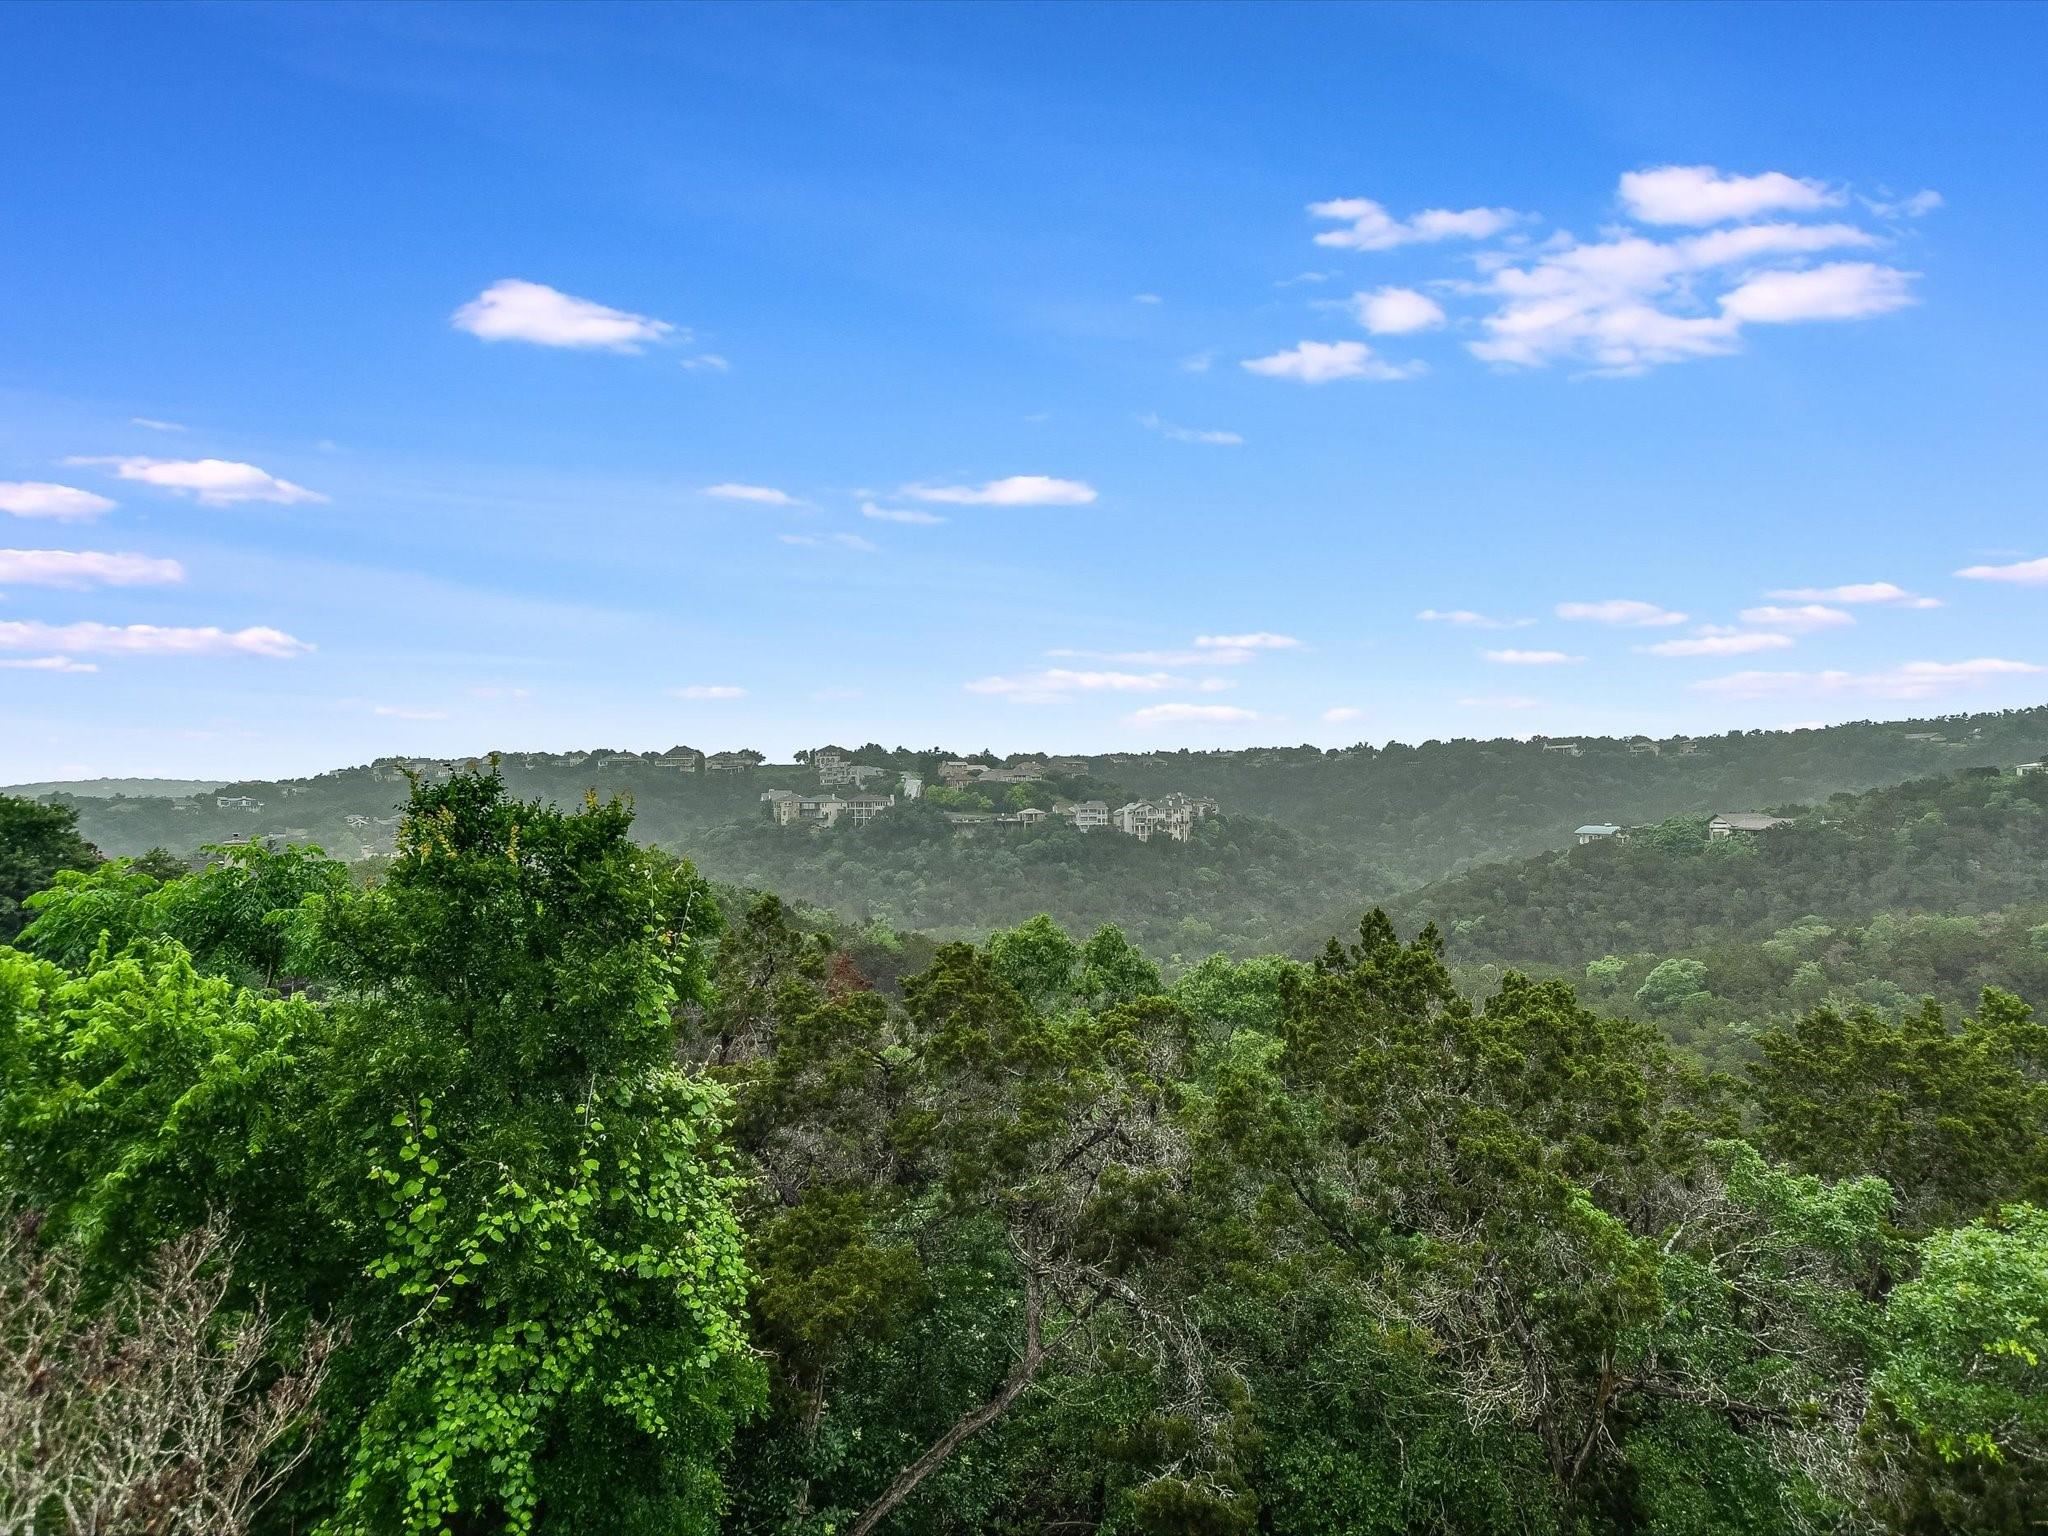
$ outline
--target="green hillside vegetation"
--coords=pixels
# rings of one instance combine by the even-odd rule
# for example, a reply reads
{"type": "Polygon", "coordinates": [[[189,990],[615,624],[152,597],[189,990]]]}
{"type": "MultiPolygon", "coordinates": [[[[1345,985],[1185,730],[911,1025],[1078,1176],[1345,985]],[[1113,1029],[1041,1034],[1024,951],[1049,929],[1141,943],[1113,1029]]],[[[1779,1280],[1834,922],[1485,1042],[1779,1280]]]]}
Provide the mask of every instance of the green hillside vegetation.
{"type": "MultiPolygon", "coordinates": [[[[838,909],[852,921],[975,937],[1043,911],[1080,930],[1111,920],[1160,960],[1286,947],[1297,934],[1341,928],[1352,912],[1477,863],[1557,849],[1587,820],[1638,821],[1799,802],[1938,772],[2038,759],[2048,745],[2048,708],[1802,731],[1733,733],[1692,743],[1581,738],[1577,756],[1530,741],[1459,741],[1328,751],[1313,748],[1094,755],[1081,772],[1035,784],[944,791],[936,780],[946,752],[865,745],[845,749],[852,758],[891,770],[923,773],[931,810],[1049,805],[1058,797],[1119,801],[1176,790],[1214,796],[1224,815],[1187,846],[1136,847],[1114,836],[1077,837],[1058,827],[992,829],[971,838],[949,833],[915,807],[900,805],[869,827],[770,827],[759,802],[763,790],[818,791],[809,764],[764,765],[744,773],[682,773],[655,753],[505,754],[499,768],[513,793],[572,807],[590,793],[630,797],[640,839],[693,856],[707,876],[838,909]]],[[[109,856],[164,848],[182,856],[235,838],[315,844],[350,862],[389,854],[409,783],[389,760],[292,781],[222,784],[218,795],[54,797],[76,810],[82,834],[109,856]],[[255,810],[219,806],[221,796],[261,802],[255,810]]],[[[1503,947],[1501,963],[1536,963],[1549,951],[1503,947]]],[[[1923,909],[1986,911],[1981,897],[1972,905],[1919,902],[1923,909]]]]}
{"type": "Polygon", "coordinates": [[[915,955],[879,932],[856,942],[907,964],[878,989],[853,952],[773,895],[720,894],[687,863],[635,843],[626,805],[523,802],[485,772],[415,789],[392,858],[368,883],[306,849],[237,848],[183,875],[120,861],[58,872],[0,971],[0,1315],[38,1369],[0,1373],[0,1510],[17,1528],[355,1536],[628,1533],[836,1536],[1091,1530],[1115,1536],[1490,1536],[2031,1530],[2048,1465],[2048,1033],[2021,999],[1993,990],[1961,1018],[1816,1009],[1764,1032],[1738,1080],[1700,1075],[1645,1025],[1588,1007],[1568,983],[1507,976],[1483,995],[1458,989],[1433,929],[1405,941],[1379,911],[1314,960],[1210,958],[1171,981],[1114,926],[1074,936],[1044,917],[915,955]]]}
{"type": "Polygon", "coordinates": [[[1474,985],[1486,985],[1511,968],[1572,976],[1596,1005],[1654,1016],[1677,1038],[1714,1054],[1743,1049],[1744,1030],[1729,1031],[1832,1001],[1898,1016],[1929,995],[1953,1007],[1967,1006],[1989,985],[2048,1001],[2048,774],[1965,772],[1779,810],[1792,818],[1788,826],[1711,842],[1701,815],[1635,828],[1628,836],[1462,873],[1388,903],[1397,922],[1438,924],[1454,968],[1474,985]]]}

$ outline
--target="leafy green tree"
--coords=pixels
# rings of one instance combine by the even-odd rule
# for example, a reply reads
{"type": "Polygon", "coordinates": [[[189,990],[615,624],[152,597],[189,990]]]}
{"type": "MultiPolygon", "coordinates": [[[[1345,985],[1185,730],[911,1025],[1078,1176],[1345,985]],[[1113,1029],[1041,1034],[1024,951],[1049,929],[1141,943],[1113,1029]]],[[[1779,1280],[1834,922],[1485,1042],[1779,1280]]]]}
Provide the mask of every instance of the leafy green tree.
{"type": "Polygon", "coordinates": [[[335,1365],[351,1435],[334,1532],[544,1531],[672,1532],[714,1529],[721,1499],[716,1456],[757,1391],[738,1325],[746,1277],[720,1149],[723,1095],[672,1066],[678,998],[702,996],[717,908],[694,872],[634,846],[624,806],[591,802],[577,815],[511,800],[494,772],[416,788],[388,881],[320,912],[315,946],[336,994],[324,1039],[318,1133],[335,1155],[315,1193],[329,1223],[368,1241],[367,1285],[351,1301],[352,1343],[335,1365]]]}
{"type": "Polygon", "coordinates": [[[2009,1207],[1996,1218],[1933,1234],[1921,1243],[1919,1275],[1892,1293],[1887,1308],[1889,1356],[1875,1379],[1875,1395],[1889,1425],[1899,1432],[1880,1468],[1895,1529],[2017,1532],[2038,1527],[2041,1491],[2048,1476],[2048,1211],[2021,1204],[2009,1207]]]}
{"type": "Polygon", "coordinates": [[[77,811],[70,806],[40,803],[15,796],[0,795],[0,944],[11,943],[28,920],[23,911],[26,899],[49,886],[60,871],[88,869],[100,860],[99,852],[77,832],[77,811]]]}
{"type": "Polygon", "coordinates": [[[1651,971],[1634,996],[1638,1004],[1653,1013],[1669,1013],[1694,998],[1706,995],[1706,965],[1697,959],[1673,958],[1662,962],[1651,971]]]}
{"type": "Polygon", "coordinates": [[[1886,1178],[1899,1193],[1901,1219],[1917,1230],[1977,1215],[2007,1200],[2048,1198],[2048,1031],[2016,996],[1987,990],[1977,1014],[1952,1029],[1941,1008],[1931,1003],[1895,1024],[1868,1007],[1844,1013],[1824,1007],[1758,1040],[1761,1057],[1751,1068],[1760,1139],[1766,1150],[1806,1170],[1836,1178],[1867,1172],[1886,1178]]]}

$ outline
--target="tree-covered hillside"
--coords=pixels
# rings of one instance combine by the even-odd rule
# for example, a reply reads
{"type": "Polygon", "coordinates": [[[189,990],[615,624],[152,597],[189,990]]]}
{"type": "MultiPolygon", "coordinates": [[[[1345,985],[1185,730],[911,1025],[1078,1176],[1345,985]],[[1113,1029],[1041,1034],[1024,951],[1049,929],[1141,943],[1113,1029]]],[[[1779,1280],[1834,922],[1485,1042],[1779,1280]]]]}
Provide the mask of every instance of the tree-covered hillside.
{"type": "MultiPolygon", "coordinates": [[[[1513,968],[1573,976],[1600,1006],[1657,1017],[1673,1035],[1717,1055],[1741,1045],[1725,1026],[1762,1021],[1833,1000],[1899,1014],[1926,995],[1963,1007],[1989,984],[2048,1001],[2048,775],[1966,771],[1790,808],[1789,825],[1713,841],[1701,815],[1631,829],[1629,835],[1518,861],[1480,866],[1395,899],[1388,909],[1403,924],[1437,923],[1455,969],[1479,986],[1513,968]]],[[[1325,936],[1312,928],[1297,947],[1307,952],[1325,936]]],[[[1338,927],[1346,915],[1333,909],[1321,929],[1338,927]]]]}
{"type": "MultiPolygon", "coordinates": [[[[505,754],[500,769],[514,793],[575,806],[590,792],[631,798],[637,838],[695,858],[708,875],[906,926],[978,935],[1044,910],[1081,927],[1114,920],[1160,958],[1222,948],[1241,954],[1283,945],[1297,933],[1474,864],[1564,847],[1584,822],[1632,823],[1804,802],[1935,773],[2037,760],[2048,750],[2048,707],[2031,710],[1797,731],[1734,733],[1693,743],[1584,738],[1573,744],[1470,740],[1326,751],[1308,747],[1091,756],[1063,777],[996,790],[1005,804],[1049,804],[1057,794],[1116,801],[1178,790],[1215,797],[1225,820],[1188,845],[1130,846],[1125,838],[1010,827],[970,839],[900,805],[869,827],[771,828],[759,797],[774,788],[816,793],[819,775],[806,763],[763,766],[741,773],[684,773],[654,753],[505,754]]],[[[215,795],[74,798],[81,832],[110,856],[163,847],[182,854],[236,837],[314,843],[349,861],[389,852],[409,786],[397,763],[384,761],[293,781],[227,783],[215,795]]],[[[854,758],[897,773],[916,770],[933,790],[944,752],[866,745],[847,749],[854,758]]]]}

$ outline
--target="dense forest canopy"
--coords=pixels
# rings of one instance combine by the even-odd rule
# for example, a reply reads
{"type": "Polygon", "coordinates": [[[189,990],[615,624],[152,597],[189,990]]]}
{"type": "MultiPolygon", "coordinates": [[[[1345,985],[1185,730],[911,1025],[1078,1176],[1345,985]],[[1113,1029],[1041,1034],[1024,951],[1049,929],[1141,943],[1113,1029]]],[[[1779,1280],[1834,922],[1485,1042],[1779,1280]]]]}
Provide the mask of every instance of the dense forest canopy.
{"type": "MultiPolygon", "coordinates": [[[[1821,1005],[1759,1028],[1738,1071],[1709,1075],[1670,1046],[1654,1009],[1591,1008],[1569,983],[1506,972],[1480,992],[1460,988],[1439,933],[1372,912],[1310,958],[1217,956],[1167,974],[1113,925],[1078,935],[1037,916],[969,944],[842,930],[636,842],[624,803],[523,800],[488,770],[413,787],[389,862],[357,871],[298,846],[222,848],[193,867],[58,857],[0,968],[0,1324],[11,1346],[0,1374],[0,1520],[39,1532],[777,1532],[1445,1533],[2019,1532],[2035,1528],[2048,1471],[2048,1032],[2023,998],[1991,988],[1965,1012],[1821,1005]]],[[[1925,805],[1995,841],[1991,792],[1953,779],[1854,801],[1844,825],[1921,827],[1925,805]]]]}
{"type": "MultiPolygon", "coordinates": [[[[889,771],[875,789],[894,791],[904,770],[924,775],[929,810],[1048,806],[1061,797],[1119,800],[1178,792],[1213,797],[1222,815],[1185,847],[1134,849],[1053,826],[1005,827],[969,839],[902,804],[865,826],[769,826],[759,797],[772,788],[817,794],[820,777],[808,761],[730,772],[680,771],[677,752],[506,753],[499,767],[514,793],[573,807],[589,792],[632,798],[637,838],[691,857],[709,878],[773,889],[787,898],[832,907],[856,921],[976,938],[1042,911],[1077,929],[1114,921],[1158,959],[1196,959],[1217,948],[1242,956],[1288,946],[1303,934],[1470,866],[1569,846],[1574,828],[1594,821],[1633,825],[1683,816],[1818,803],[1832,795],[1977,767],[2010,768],[2048,753],[2048,708],[1790,731],[1750,731],[1692,740],[1456,741],[1324,751],[1313,747],[1088,755],[1037,784],[981,787],[949,799],[937,775],[948,751],[844,744],[847,757],[889,771]]],[[[158,846],[182,855],[234,838],[314,843],[348,860],[390,852],[408,785],[401,763],[385,761],[299,780],[224,784],[214,794],[69,796],[83,834],[108,855],[137,855],[158,846]]]]}

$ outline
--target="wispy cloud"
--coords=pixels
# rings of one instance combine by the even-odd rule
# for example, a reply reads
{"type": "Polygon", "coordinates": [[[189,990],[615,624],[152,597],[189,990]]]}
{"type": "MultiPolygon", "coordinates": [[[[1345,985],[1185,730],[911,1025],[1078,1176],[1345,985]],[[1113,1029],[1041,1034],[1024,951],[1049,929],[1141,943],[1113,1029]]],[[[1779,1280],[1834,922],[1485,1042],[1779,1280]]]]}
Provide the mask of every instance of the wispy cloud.
{"type": "Polygon", "coordinates": [[[181,433],[187,430],[185,425],[171,421],[153,418],[137,416],[131,418],[131,424],[154,431],[170,433],[181,433]]]}
{"type": "Polygon", "coordinates": [[[1173,441],[1212,445],[1242,445],[1245,439],[1237,432],[1218,429],[1196,429],[1179,426],[1164,421],[1154,413],[1139,417],[1140,424],[1173,441]]]}
{"type": "Polygon", "coordinates": [[[869,519],[907,525],[930,526],[943,524],[948,521],[944,516],[919,509],[907,509],[887,508],[868,502],[861,507],[861,515],[869,519]]]}
{"type": "Polygon", "coordinates": [[[1350,302],[1353,313],[1368,332],[1376,335],[1407,334],[1440,327],[1446,323],[1446,313],[1435,300],[1412,288],[1390,286],[1354,294],[1350,302]]]}
{"type": "Polygon", "coordinates": [[[1084,482],[1041,475],[1016,475],[986,482],[978,486],[913,484],[905,487],[901,494],[923,501],[941,504],[997,506],[1063,506],[1092,504],[1097,498],[1097,490],[1084,482]]]}
{"type": "Polygon", "coordinates": [[[1320,717],[1323,722],[1333,724],[1347,723],[1365,718],[1366,710],[1350,706],[1335,706],[1323,711],[1320,717]]]}
{"type": "Polygon", "coordinates": [[[1558,618],[1570,621],[1592,622],[1625,627],[1665,627],[1684,623],[1689,616],[1646,601],[1627,599],[1565,602],[1557,605],[1555,612],[1558,618]]]}
{"type": "Polygon", "coordinates": [[[96,518],[116,505],[113,500],[81,489],[47,482],[0,482],[0,510],[19,517],[60,521],[86,521],[96,518]]]}
{"type": "Polygon", "coordinates": [[[1744,609],[1739,616],[1744,623],[1768,628],[1802,633],[1854,625],[1854,617],[1843,610],[1816,603],[1795,606],[1765,605],[1744,609]]]}
{"type": "Polygon", "coordinates": [[[185,572],[178,561],[134,554],[81,551],[0,549],[0,588],[16,584],[74,588],[109,586],[122,587],[173,584],[183,581],[185,572]]]}
{"type": "Polygon", "coordinates": [[[1520,649],[1484,649],[1481,654],[1487,661],[1499,664],[1519,666],[1544,666],[1580,663],[1585,658],[1554,650],[1520,649]]]}
{"type": "Polygon", "coordinates": [[[196,657],[253,656],[287,660],[310,652],[314,647],[282,631],[271,627],[252,627],[231,631],[216,627],[163,627],[143,624],[120,626],[89,622],[56,625],[33,621],[0,621],[0,650],[33,650],[62,653],[183,656],[196,657]]]}
{"type": "Polygon", "coordinates": [[[1198,635],[1195,640],[1196,647],[1203,650],[1232,651],[1273,651],[1302,649],[1304,643],[1294,636],[1270,632],[1253,632],[1233,635],[1198,635]]]}
{"type": "Polygon", "coordinates": [[[1155,293],[1145,292],[1133,295],[1133,302],[1143,305],[1158,305],[1163,303],[1163,298],[1155,293]]]}
{"type": "Polygon", "coordinates": [[[875,553],[878,547],[870,540],[859,535],[847,532],[837,532],[824,535],[817,535],[801,533],[785,533],[778,535],[779,541],[790,546],[818,548],[839,547],[865,553],[875,553]]]}
{"type": "Polygon", "coordinates": [[[692,701],[732,701],[746,697],[748,691],[742,687],[724,684],[691,684],[669,690],[674,698],[692,701]]]}
{"type": "Polygon", "coordinates": [[[469,696],[478,700],[497,702],[501,701],[520,702],[531,698],[532,692],[529,688],[498,685],[477,685],[466,690],[469,696]]]}
{"type": "Polygon", "coordinates": [[[2048,556],[2006,564],[1981,564],[1962,568],[1954,574],[1965,579],[2024,585],[2048,585],[2048,556]]]}
{"type": "Polygon", "coordinates": [[[1052,668],[1024,674],[988,676],[964,684],[969,693],[1007,697],[1022,703],[1047,703],[1075,694],[1117,694],[1165,692],[1190,686],[1189,680],[1163,672],[1140,673],[1052,668]]]}
{"type": "Polygon", "coordinates": [[[1452,610],[1424,609],[1416,615],[1418,620],[1470,628],[1493,630],[1527,627],[1535,623],[1534,619],[1520,618],[1495,618],[1475,611],[1462,609],[1452,610]]]}
{"type": "Polygon", "coordinates": [[[1807,213],[1842,204],[1846,195],[1819,182],[1772,171],[1754,175],[1729,174],[1707,165],[1685,166],[1671,165],[1623,174],[1619,186],[1619,198],[1634,218],[1650,224],[1703,226],[1776,212],[1807,213]]]}
{"type": "Polygon", "coordinates": [[[96,664],[77,661],[67,656],[54,655],[28,658],[10,658],[0,659],[0,669],[62,673],[96,673],[99,669],[96,664]]]}
{"type": "Polygon", "coordinates": [[[1128,723],[1140,727],[1186,723],[1240,723],[1257,721],[1262,717],[1253,710],[1235,706],[1170,702],[1141,708],[1127,717],[1128,723]]]}
{"type": "Polygon", "coordinates": [[[1787,634],[1759,632],[1705,634],[1689,638],[1671,640],[1635,648],[1642,653],[1664,657],[1710,657],[1747,654],[1790,647],[1795,643],[1787,634]]]}
{"type": "Polygon", "coordinates": [[[551,347],[636,353],[648,344],[686,335],[671,323],[569,295],[546,285],[518,279],[502,279],[454,312],[453,326],[487,341],[516,340],[551,347]]]}
{"type": "Polygon", "coordinates": [[[1946,205],[1941,192],[1931,189],[1923,189],[1899,199],[1884,194],[1877,198],[1860,197],[1859,201],[1877,217],[1889,219],[1918,219],[1946,205]]]}
{"type": "Polygon", "coordinates": [[[1339,221],[1344,227],[1316,233],[1314,242],[1321,246],[1366,251],[1383,251],[1407,245],[1455,240],[1483,240],[1507,230],[1519,216],[1506,208],[1428,209],[1404,219],[1393,216],[1379,202],[1364,198],[1340,198],[1310,204],[1307,211],[1314,219],[1339,221]]]}
{"type": "Polygon", "coordinates": [[[210,458],[181,461],[138,456],[73,456],[63,461],[70,466],[99,466],[113,469],[119,478],[190,496],[202,504],[218,506],[254,501],[282,504],[326,503],[330,498],[246,463],[210,458]]]}
{"type": "Polygon", "coordinates": [[[1864,673],[1834,670],[1814,672],[1749,671],[1693,683],[1694,690],[1732,699],[1748,700],[1787,697],[1847,697],[1898,700],[1917,700],[1976,689],[1998,680],[2037,675],[2047,669],[2035,664],[2003,658],[1977,658],[1958,662],[1911,661],[1890,669],[1864,673]]]}
{"type": "Polygon", "coordinates": [[[1831,603],[1848,605],[1871,604],[1890,605],[1915,609],[1932,609],[1942,606],[1940,599],[1917,595],[1890,582],[1866,582],[1824,587],[1808,587],[1772,590],[1769,597],[1797,602],[1831,603]]]}
{"type": "Polygon", "coordinates": [[[1421,363],[1393,364],[1377,356],[1367,344],[1355,341],[1321,342],[1305,339],[1292,348],[1261,357],[1242,360],[1243,369],[1265,377],[1289,379],[1311,385],[1351,379],[1391,381],[1415,377],[1426,370],[1421,363]]]}
{"type": "Polygon", "coordinates": [[[780,489],[766,486],[726,482],[703,487],[700,494],[717,499],[781,507],[801,505],[800,499],[780,489]]]}
{"type": "Polygon", "coordinates": [[[730,370],[730,363],[724,356],[711,353],[702,353],[679,359],[679,366],[688,371],[703,371],[723,373],[730,370]]]}

